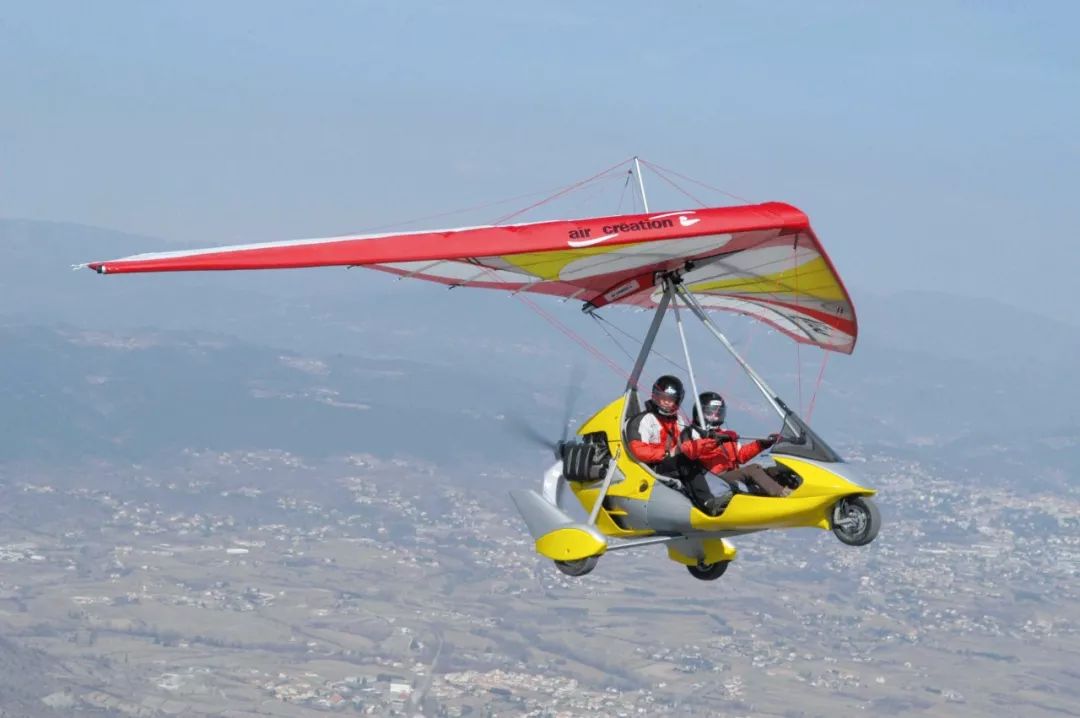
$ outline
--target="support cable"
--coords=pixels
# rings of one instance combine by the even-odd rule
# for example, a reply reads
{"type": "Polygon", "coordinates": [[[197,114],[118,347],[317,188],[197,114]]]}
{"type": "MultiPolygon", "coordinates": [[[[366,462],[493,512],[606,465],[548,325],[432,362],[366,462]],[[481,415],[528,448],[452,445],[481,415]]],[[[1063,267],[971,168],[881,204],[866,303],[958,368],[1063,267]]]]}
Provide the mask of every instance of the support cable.
{"type": "MultiPolygon", "coordinates": [[[[795,339],[796,356],[797,399],[800,413],[804,410],[801,353],[801,342],[795,339]]],[[[798,256],[797,257],[799,235],[796,235],[795,239],[792,244],[792,258],[794,293],[794,301],[797,312],[799,309],[800,293],[799,289],[798,256]]]]}
{"type": "Polygon", "coordinates": [[[661,172],[657,171],[656,166],[649,165],[655,174],[678,191],[688,197],[702,207],[707,207],[706,203],[701,200],[680,186],[661,172]]]}
{"type": "Polygon", "coordinates": [[[807,411],[806,418],[806,422],[809,423],[813,412],[818,392],[822,384],[825,371],[831,352],[823,350],[823,357],[815,387],[807,411]]]}
{"type": "MultiPolygon", "coordinates": [[[[355,234],[365,234],[382,230],[407,227],[411,225],[430,220],[453,216],[496,207],[520,200],[540,196],[544,198],[535,206],[543,204],[560,195],[566,190],[581,187],[601,177],[614,169],[631,162],[629,158],[612,167],[592,177],[572,185],[564,185],[554,188],[525,193],[503,199],[458,209],[416,217],[385,224],[364,228],[358,231],[352,231],[341,233],[342,235],[355,234]]],[[[519,212],[515,212],[512,216],[516,216],[519,212]]]]}
{"type": "Polygon", "coordinates": [[[603,324],[601,318],[596,313],[590,312],[589,314],[597,323],[599,327],[623,353],[632,363],[634,361],[634,357],[607,329],[603,324]]]}
{"type": "Polygon", "coordinates": [[[616,210],[616,214],[621,214],[627,188],[628,188],[633,175],[632,171],[628,171],[623,187],[622,191],[620,194],[619,202],[616,210]]]}
{"type": "MultiPolygon", "coordinates": [[[[705,415],[700,403],[700,395],[697,388],[696,381],[692,366],[684,329],[679,308],[679,296],[673,297],[673,305],[676,323],[687,365],[687,370],[694,398],[694,404],[697,409],[697,415],[702,423],[702,429],[704,432],[705,422],[705,415]]],[[[687,422],[692,425],[693,421],[687,422]]]]}
{"type": "Polygon", "coordinates": [[[734,194],[727,191],[710,185],[667,168],[643,160],[642,162],[655,172],[658,169],[674,176],[721,194],[745,204],[753,204],[752,200],[734,194]]]}
{"type": "Polygon", "coordinates": [[[511,219],[554,200],[564,195],[574,191],[589,183],[598,179],[617,169],[621,169],[625,165],[632,161],[633,157],[618,163],[590,177],[568,186],[553,194],[541,200],[514,212],[503,216],[495,220],[492,224],[499,225],[503,224],[511,219]]]}
{"type": "MultiPolygon", "coordinates": [[[[593,317],[603,324],[606,324],[613,329],[629,339],[639,345],[643,343],[641,339],[622,329],[595,311],[591,313],[593,317]]],[[[686,371],[686,367],[674,360],[654,348],[649,353],[662,359],[680,371],[686,371]]]]}

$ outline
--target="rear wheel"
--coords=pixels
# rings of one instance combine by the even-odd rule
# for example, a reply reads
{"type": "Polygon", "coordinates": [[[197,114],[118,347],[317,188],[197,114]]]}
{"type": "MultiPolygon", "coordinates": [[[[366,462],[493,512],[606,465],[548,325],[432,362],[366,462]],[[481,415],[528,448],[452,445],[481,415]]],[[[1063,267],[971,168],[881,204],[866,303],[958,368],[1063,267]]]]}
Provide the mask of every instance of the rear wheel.
{"type": "Polygon", "coordinates": [[[691,575],[700,580],[710,581],[715,580],[724,574],[728,567],[729,561],[720,561],[715,563],[709,564],[700,563],[696,565],[688,565],[687,569],[691,575]]]}
{"type": "Polygon", "coordinates": [[[563,573],[569,576],[579,577],[590,573],[597,565],[599,557],[595,556],[591,556],[583,559],[568,561],[554,561],[555,566],[563,573]]]}
{"type": "Polygon", "coordinates": [[[872,500],[866,497],[855,496],[840,500],[834,505],[832,519],[832,529],[837,538],[846,545],[859,546],[867,545],[875,539],[881,526],[881,517],[878,509],[872,500]]]}

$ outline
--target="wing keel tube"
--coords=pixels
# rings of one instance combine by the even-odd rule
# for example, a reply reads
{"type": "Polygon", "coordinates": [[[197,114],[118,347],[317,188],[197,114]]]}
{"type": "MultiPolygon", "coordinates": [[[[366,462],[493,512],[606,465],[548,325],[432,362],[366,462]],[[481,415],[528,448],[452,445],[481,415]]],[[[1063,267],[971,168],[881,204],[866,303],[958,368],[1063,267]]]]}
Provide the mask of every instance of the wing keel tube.
{"type": "Polygon", "coordinates": [[[536,550],[541,556],[558,561],[573,561],[601,555],[607,550],[607,540],[595,527],[575,522],[565,513],[532,490],[515,490],[510,492],[511,497],[523,518],[534,541],[536,550]]]}

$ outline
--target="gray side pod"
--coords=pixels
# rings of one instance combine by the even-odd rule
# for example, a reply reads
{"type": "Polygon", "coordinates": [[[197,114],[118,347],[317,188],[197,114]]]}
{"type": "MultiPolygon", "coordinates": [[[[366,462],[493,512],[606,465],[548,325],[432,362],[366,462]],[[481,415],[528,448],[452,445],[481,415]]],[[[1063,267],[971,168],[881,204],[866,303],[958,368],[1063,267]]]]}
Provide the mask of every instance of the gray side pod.
{"type": "Polygon", "coordinates": [[[558,507],[547,501],[533,490],[526,489],[510,490],[510,495],[527,526],[530,534],[534,540],[538,540],[558,529],[570,528],[585,532],[602,544],[607,545],[606,537],[593,526],[576,522],[558,507]]]}

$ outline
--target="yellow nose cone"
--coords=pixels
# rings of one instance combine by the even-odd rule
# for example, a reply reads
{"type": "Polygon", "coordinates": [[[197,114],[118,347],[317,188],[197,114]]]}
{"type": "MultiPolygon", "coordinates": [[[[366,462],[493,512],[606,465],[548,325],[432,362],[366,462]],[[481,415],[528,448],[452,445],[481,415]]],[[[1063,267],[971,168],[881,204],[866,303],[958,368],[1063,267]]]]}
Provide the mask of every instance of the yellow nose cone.
{"type": "Polygon", "coordinates": [[[583,527],[568,526],[553,530],[536,540],[536,549],[538,553],[547,558],[559,561],[571,561],[601,555],[606,550],[607,544],[597,532],[588,530],[583,527]]]}

